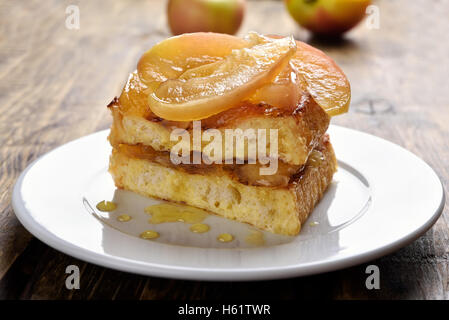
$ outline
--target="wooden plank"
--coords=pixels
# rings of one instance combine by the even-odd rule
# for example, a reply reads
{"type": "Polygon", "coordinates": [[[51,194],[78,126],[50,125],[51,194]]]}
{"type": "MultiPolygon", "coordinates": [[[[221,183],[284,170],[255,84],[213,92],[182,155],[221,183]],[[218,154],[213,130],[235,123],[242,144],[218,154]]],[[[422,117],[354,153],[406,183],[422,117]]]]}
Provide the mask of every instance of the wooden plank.
{"type": "MultiPolygon", "coordinates": [[[[49,299],[143,299],[260,298],[370,298],[449,299],[449,211],[447,207],[433,228],[417,241],[393,254],[372,262],[381,268],[381,291],[370,291],[365,288],[365,265],[326,274],[289,280],[248,283],[216,283],[168,280],[128,274],[95,266],[64,255],[35,240],[21,256],[32,236],[19,224],[10,206],[12,185],[25,166],[44,153],[65,142],[109,126],[110,119],[105,106],[119,91],[140,55],[154,44],[169,35],[165,19],[165,2],[154,0],[105,1],[74,1],[81,9],[81,30],[68,30],[65,26],[65,1],[36,1],[21,6],[8,0],[0,3],[0,205],[0,298],[49,299]],[[70,264],[78,264],[82,272],[80,290],[70,291],[65,288],[65,267],[70,264]]],[[[333,123],[365,131],[398,143],[424,159],[437,171],[447,191],[449,187],[449,95],[447,52],[449,45],[446,40],[449,27],[449,6],[441,1],[414,1],[398,0],[377,2],[380,8],[380,30],[370,30],[363,23],[344,39],[333,43],[319,41],[297,26],[285,10],[282,1],[250,1],[240,35],[252,30],[262,33],[294,34],[297,39],[310,42],[332,56],[347,74],[352,84],[353,100],[349,114],[333,119],[333,123]]]]}
{"type": "Polygon", "coordinates": [[[109,126],[110,118],[105,106],[120,90],[141,53],[161,38],[157,13],[162,11],[163,3],[159,1],[147,1],[131,5],[127,2],[80,1],[81,30],[68,30],[65,26],[65,3],[58,1],[29,1],[26,6],[5,2],[1,2],[0,20],[6,22],[1,24],[0,61],[0,135],[1,139],[0,154],[0,215],[0,279],[23,250],[31,237],[17,221],[10,206],[12,185],[22,170],[37,157],[59,145],[76,138],[109,126]],[[116,18],[119,14],[122,19],[120,24],[116,18]],[[104,10],[107,14],[96,14],[104,10]]]}

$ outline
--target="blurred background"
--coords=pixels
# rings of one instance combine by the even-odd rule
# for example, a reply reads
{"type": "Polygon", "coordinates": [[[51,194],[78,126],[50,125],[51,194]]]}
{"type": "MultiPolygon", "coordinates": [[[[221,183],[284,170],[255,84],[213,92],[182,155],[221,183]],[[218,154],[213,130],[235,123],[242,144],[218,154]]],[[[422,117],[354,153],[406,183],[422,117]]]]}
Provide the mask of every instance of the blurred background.
{"type": "MultiPolygon", "coordinates": [[[[45,0],[21,2],[1,1],[0,23],[1,37],[0,67],[4,78],[0,99],[4,106],[14,102],[14,95],[27,89],[27,94],[21,98],[21,104],[34,104],[38,98],[42,104],[61,96],[62,109],[79,110],[67,120],[70,125],[94,116],[97,120],[80,128],[79,134],[96,130],[98,120],[104,119],[102,128],[106,127],[109,119],[103,106],[119,93],[130,71],[134,70],[141,54],[163,39],[172,35],[168,22],[167,8],[168,0],[68,1],[45,0]],[[71,10],[72,6],[79,9],[79,28],[72,18],[75,11],[71,10]]],[[[405,117],[411,112],[431,112],[422,109],[422,105],[438,105],[447,104],[448,82],[444,80],[449,71],[447,60],[447,39],[449,9],[446,1],[434,0],[430,6],[428,1],[386,0],[372,1],[374,11],[365,15],[365,19],[342,36],[317,37],[294,20],[284,1],[248,0],[244,12],[243,21],[236,35],[243,36],[250,30],[265,34],[293,35],[296,39],[305,41],[323,50],[334,59],[347,75],[352,85],[353,103],[351,112],[372,113],[374,108],[376,112],[391,114],[405,104],[409,110],[405,117]]],[[[353,116],[334,119],[339,123],[352,118],[351,126],[358,126],[353,116]]],[[[342,0],[344,2],[365,4],[370,1],[342,0]]],[[[293,0],[286,3],[302,2],[307,3],[315,0],[293,0]]],[[[8,116],[20,118],[21,114],[14,112],[8,116]]],[[[18,139],[6,132],[7,139],[18,139]]],[[[68,115],[62,112],[54,116],[60,117],[68,115]]],[[[293,5],[291,10],[298,12],[298,8],[293,5]]],[[[39,113],[31,116],[39,120],[39,113]]],[[[57,123],[59,119],[46,119],[57,123]]],[[[333,2],[321,0],[316,2],[333,2]]]]}
{"type": "Polygon", "coordinates": [[[47,298],[131,297],[150,298],[168,298],[177,296],[218,298],[228,295],[247,295],[282,298],[305,296],[311,298],[323,295],[336,298],[449,298],[448,282],[449,216],[447,208],[432,230],[411,245],[375,262],[383,271],[382,292],[367,292],[362,286],[359,267],[319,276],[261,284],[219,285],[220,291],[210,284],[151,279],[108,270],[79,261],[53,250],[32,237],[17,221],[10,204],[10,190],[20,172],[32,161],[44,153],[70,140],[109,127],[111,118],[106,106],[120,91],[141,55],[158,42],[189,27],[216,28],[242,36],[251,31],[267,34],[290,35],[317,47],[333,58],[348,76],[352,89],[352,101],[349,113],[332,119],[332,123],[362,130],[385,138],[405,147],[424,159],[435,169],[449,190],[449,103],[448,60],[449,2],[445,0],[379,0],[375,1],[351,0],[289,0],[209,1],[198,6],[193,0],[172,1],[171,12],[167,0],[41,0],[19,1],[0,0],[0,283],[0,297],[47,298]],[[73,263],[83,266],[85,290],[70,294],[64,288],[64,271],[60,268],[73,263]]]}

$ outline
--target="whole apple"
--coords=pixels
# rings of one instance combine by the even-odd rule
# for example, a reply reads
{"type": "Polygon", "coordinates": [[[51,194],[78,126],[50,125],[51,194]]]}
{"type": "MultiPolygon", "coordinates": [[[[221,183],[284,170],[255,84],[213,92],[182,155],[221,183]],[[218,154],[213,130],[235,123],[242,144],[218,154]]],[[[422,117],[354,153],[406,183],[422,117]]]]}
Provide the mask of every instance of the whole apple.
{"type": "Polygon", "coordinates": [[[339,35],[351,29],[361,21],[365,15],[367,6],[372,2],[369,0],[284,0],[288,10],[291,15],[300,25],[318,35],[339,35]]]}
{"type": "Polygon", "coordinates": [[[233,34],[237,32],[242,22],[244,16],[246,5],[245,0],[169,0],[167,10],[169,27],[174,35],[178,35],[183,33],[202,32],[211,32],[233,34]]]}

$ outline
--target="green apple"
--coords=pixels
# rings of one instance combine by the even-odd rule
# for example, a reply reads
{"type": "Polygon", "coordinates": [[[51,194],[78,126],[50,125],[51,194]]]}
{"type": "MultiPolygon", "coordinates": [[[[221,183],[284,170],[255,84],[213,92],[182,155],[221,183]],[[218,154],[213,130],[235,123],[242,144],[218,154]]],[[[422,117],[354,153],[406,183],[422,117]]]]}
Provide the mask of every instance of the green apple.
{"type": "Polygon", "coordinates": [[[291,15],[300,25],[316,34],[323,35],[339,35],[351,29],[361,21],[365,15],[367,6],[372,2],[369,0],[284,0],[288,10],[291,15]]]}
{"type": "Polygon", "coordinates": [[[168,15],[168,22],[172,33],[176,35],[184,33],[201,32],[211,32],[233,34],[237,32],[242,22],[244,16],[246,4],[244,0],[169,0],[167,9],[168,15]]]}

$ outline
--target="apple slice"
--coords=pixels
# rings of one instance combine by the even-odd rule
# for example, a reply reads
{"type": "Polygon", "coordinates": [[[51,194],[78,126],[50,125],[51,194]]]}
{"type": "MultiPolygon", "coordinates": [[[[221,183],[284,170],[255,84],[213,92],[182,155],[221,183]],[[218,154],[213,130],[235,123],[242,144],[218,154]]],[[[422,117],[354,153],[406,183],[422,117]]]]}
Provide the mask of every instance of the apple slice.
{"type": "MultiPolygon", "coordinates": [[[[302,79],[306,84],[307,89],[317,103],[331,116],[333,116],[347,112],[349,108],[351,97],[351,91],[349,82],[346,76],[343,72],[336,64],[333,59],[328,56],[320,50],[300,41],[296,41],[297,46],[297,50],[294,56],[291,60],[291,64],[295,67],[302,79]]],[[[275,39],[281,38],[281,36],[273,35],[268,35],[267,37],[275,39]]],[[[259,41],[265,41],[262,37],[259,41]]]]}
{"type": "Polygon", "coordinates": [[[121,111],[129,115],[137,115],[137,116],[145,114],[148,107],[148,98],[147,87],[141,80],[137,72],[131,73],[126,84],[123,89],[121,94],[119,98],[119,102],[121,107],[121,111]]]}
{"type": "Polygon", "coordinates": [[[232,50],[242,48],[250,45],[244,40],[237,37],[223,34],[211,33],[201,33],[187,34],[167,39],[157,44],[145,53],[139,61],[137,71],[131,74],[119,98],[122,111],[128,114],[145,115],[149,111],[148,102],[148,95],[156,89],[160,83],[169,79],[177,78],[187,70],[206,64],[221,60],[232,52],[232,50]]]}
{"type": "Polygon", "coordinates": [[[290,62],[274,80],[258,89],[248,100],[250,103],[257,104],[261,103],[282,109],[295,109],[299,103],[304,92],[306,92],[306,87],[302,78],[298,73],[298,71],[293,66],[290,62]]]}
{"type": "Polygon", "coordinates": [[[296,43],[292,37],[271,40],[261,44],[257,44],[249,48],[235,49],[231,54],[221,61],[201,66],[195,70],[189,70],[187,74],[178,79],[173,79],[163,82],[154,92],[149,95],[149,105],[151,110],[161,118],[178,121],[189,121],[203,119],[234,107],[257,91],[260,87],[273,81],[276,77],[287,65],[289,61],[296,51],[296,43]]]}
{"type": "Polygon", "coordinates": [[[297,69],[307,83],[308,90],[314,99],[331,117],[348,111],[351,98],[351,90],[349,82],[346,76],[333,60],[321,51],[303,42],[297,41],[298,48],[294,57],[291,62],[297,69]]]}
{"type": "Polygon", "coordinates": [[[139,76],[143,83],[152,88],[156,88],[160,83],[169,79],[176,79],[187,70],[218,61],[231,54],[232,50],[250,46],[248,42],[240,38],[230,35],[214,33],[193,33],[169,38],[155,45],[142,56],[138,63],[137,69],[139,76]]]}

